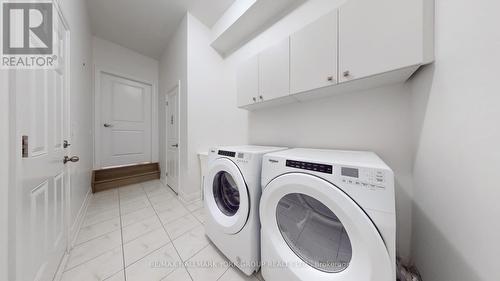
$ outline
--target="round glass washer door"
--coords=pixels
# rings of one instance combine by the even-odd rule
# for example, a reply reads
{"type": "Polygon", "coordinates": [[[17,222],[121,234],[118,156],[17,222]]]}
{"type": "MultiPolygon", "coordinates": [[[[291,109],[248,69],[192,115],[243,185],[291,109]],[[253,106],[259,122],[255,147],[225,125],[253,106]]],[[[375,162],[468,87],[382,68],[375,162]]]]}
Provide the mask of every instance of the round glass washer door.
{"type": "Polygon", "coordinates": [[[211,168],[207,176],[204,187],[205,197],[208,215],[223,229],[225,233],[234,234],[240,231],[244,226],[248,218],[249,208],[249,198],[246,184],[238,167],[230,160],[226,158],[218,158],[211,164],[211,168]]]}
{"type": "Polygon", "coordinates": [[[237,212],[240,206],[240,194],[238,190],[238,187],[233,177],[228,172],[224,171],[219,171],[215,176],[213,182],[213,193],[215,201],[220,211],[227,216],[234,216],[237,212]]]}
{"type": "Polygon", "coordinates": [[[393,267],[389,253],[379,232],[367,214],[348,196],[336,186],[318,177],[302,173],[289,173],[276,177],[264,188],[260,203],[261,237],[262,243],[271,248],[262,251],[262,262],[284,262],[289,265],[286,270],[292,271],[294,276],[302,280],[330,281],[335,280],[357,280],[361,281],[378,280],[393,280],[394,276],[393,267]],[[271,253],[272,260],[268,260],[267,252],[271,253]]]}

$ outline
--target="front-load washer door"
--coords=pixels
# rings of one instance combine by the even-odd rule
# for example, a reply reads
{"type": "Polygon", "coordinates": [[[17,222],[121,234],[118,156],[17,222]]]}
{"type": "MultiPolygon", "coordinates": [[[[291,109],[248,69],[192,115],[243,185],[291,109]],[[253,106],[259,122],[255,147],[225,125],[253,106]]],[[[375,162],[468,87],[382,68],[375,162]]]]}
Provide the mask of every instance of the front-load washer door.
{"type": "Polygon", "coordinates": [[[365,212],[348,196],[334,185],[315,176],[301,173],[290,173],[278,177],[269,183],[264,190],[260,204],[260,216],[262,227],[262,239],[269,239],[267,245],[272,245],[280,260],[276,261],[269,261],[263,256],[263,262],[276,263],[286,263],[298,280],[325,280],[388,281],[393,279],[393,269],[388,251],[379,232],[365,212]]]}
{"type": "Polygon", "coordinates": [[[230,234],[234,234],[238,232],[243,228],[247,221],[249,212],[249,198],[246,184],[242,175],[238,167],[231,160],[224,158],[219,158],[214,161],[208,174],[204,189],[206,203],[208,215],[216,222],[225,233],[230,234]]]}

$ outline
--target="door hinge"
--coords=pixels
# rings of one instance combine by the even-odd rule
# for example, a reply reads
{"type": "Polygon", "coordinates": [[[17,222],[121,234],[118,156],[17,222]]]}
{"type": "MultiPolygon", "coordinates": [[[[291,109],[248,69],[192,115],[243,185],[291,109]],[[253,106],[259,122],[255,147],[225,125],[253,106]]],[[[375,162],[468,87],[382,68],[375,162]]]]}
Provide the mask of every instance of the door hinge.
{"type": "Polygon", "coordinates": [[[168,172],[165,173],[168,178],[168,172]]]}
{"type": "Polygon", "coordinates": [[[175,116],[171,115],[171,125],[175,124],[174,123],[174,117],[175,116]]]}
{"type": "Polygon", "coordinates": [[[66,140],[64,140],[63,143],[63,148],[67,148],[72,145],[66,140]]]}
{"type": "Polygon", "coordinates": [[[27,158],[30,156],[28,155],[29,147],[28,136],[24,135],[22,137],[22,158],[27,158]]]}
{"type": "Polygon", "coordinates": [[[169,104],[168,100],[166,103],[167,107],[169,104]]]}

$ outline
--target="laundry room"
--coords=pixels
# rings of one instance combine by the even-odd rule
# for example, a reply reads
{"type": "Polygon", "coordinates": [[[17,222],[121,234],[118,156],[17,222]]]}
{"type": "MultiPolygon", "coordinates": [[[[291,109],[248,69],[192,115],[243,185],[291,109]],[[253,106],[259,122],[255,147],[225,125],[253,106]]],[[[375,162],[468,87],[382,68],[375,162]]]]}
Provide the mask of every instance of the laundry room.
{"type": "Polygon", "coordinates": [[[499,3],[495,1],[397,0],[142,0],[56,0],[40,1],[2,0],[2,62],[23,59],[54,60],[54,65],[1,65],[0,72],[0,155],[0,281],[102,281],[107,280],[250,281],[481,281],[500,280],[497,267],[500,231],[500,192],[494,174],[500,168],[499,87],[496,78],[500,61],[499,3]]]}

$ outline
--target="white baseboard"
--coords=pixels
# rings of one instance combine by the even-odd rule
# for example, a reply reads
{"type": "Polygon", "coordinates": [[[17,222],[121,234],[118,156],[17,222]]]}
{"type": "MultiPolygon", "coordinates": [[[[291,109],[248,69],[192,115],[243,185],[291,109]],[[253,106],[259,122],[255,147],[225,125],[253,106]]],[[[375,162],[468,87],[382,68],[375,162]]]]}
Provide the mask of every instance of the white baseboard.
{"type": "Polygon", "coordinates": [[[58,270],[55,275],[53,281],[60,281],[62,278],[64,271],[65,268],[68,260],[69,260],[69,254],[70,253],[66,252],[62,259],[62,260],[59,266],[58,270]]]}
{"type": "Polygon", "coordinates": [[[68,240],[68,248],[63,257],[53,280],[54,281],[60,281],[64,272],[65,267],[67,262],[69,258],[69,254],[76,242],[77,237],[86,214],[90,201],[92,197],[92,190],[90,187],[80,208],[75,221],[68,231],[69,235],[68,240]]]}
{"type": "Polygon", "coordinates": [[[199,192],[189,193],[184,193],[180,192],[179,195],[179,197],[182,202],[187,204],[196,202],[201,200],[201,195],[199,192]]]}
{"type": "Polygon", "coordinates": [[[161,183],[163,183],[163,185],[167,186],[167,181],[166,177],[161,177],[160,180],[161,183]]]}
{"type": "Polygon", "coordinates": [[[76,242],[76,240],[82,224],[87,211],[88,206],[93,194],[92,195],[92,190],[93,189],[89,188],[84,201],[73,224],[70,229],[70,233],[69,238],[70,238],[69,249],[72,249],[76,242]]]}

